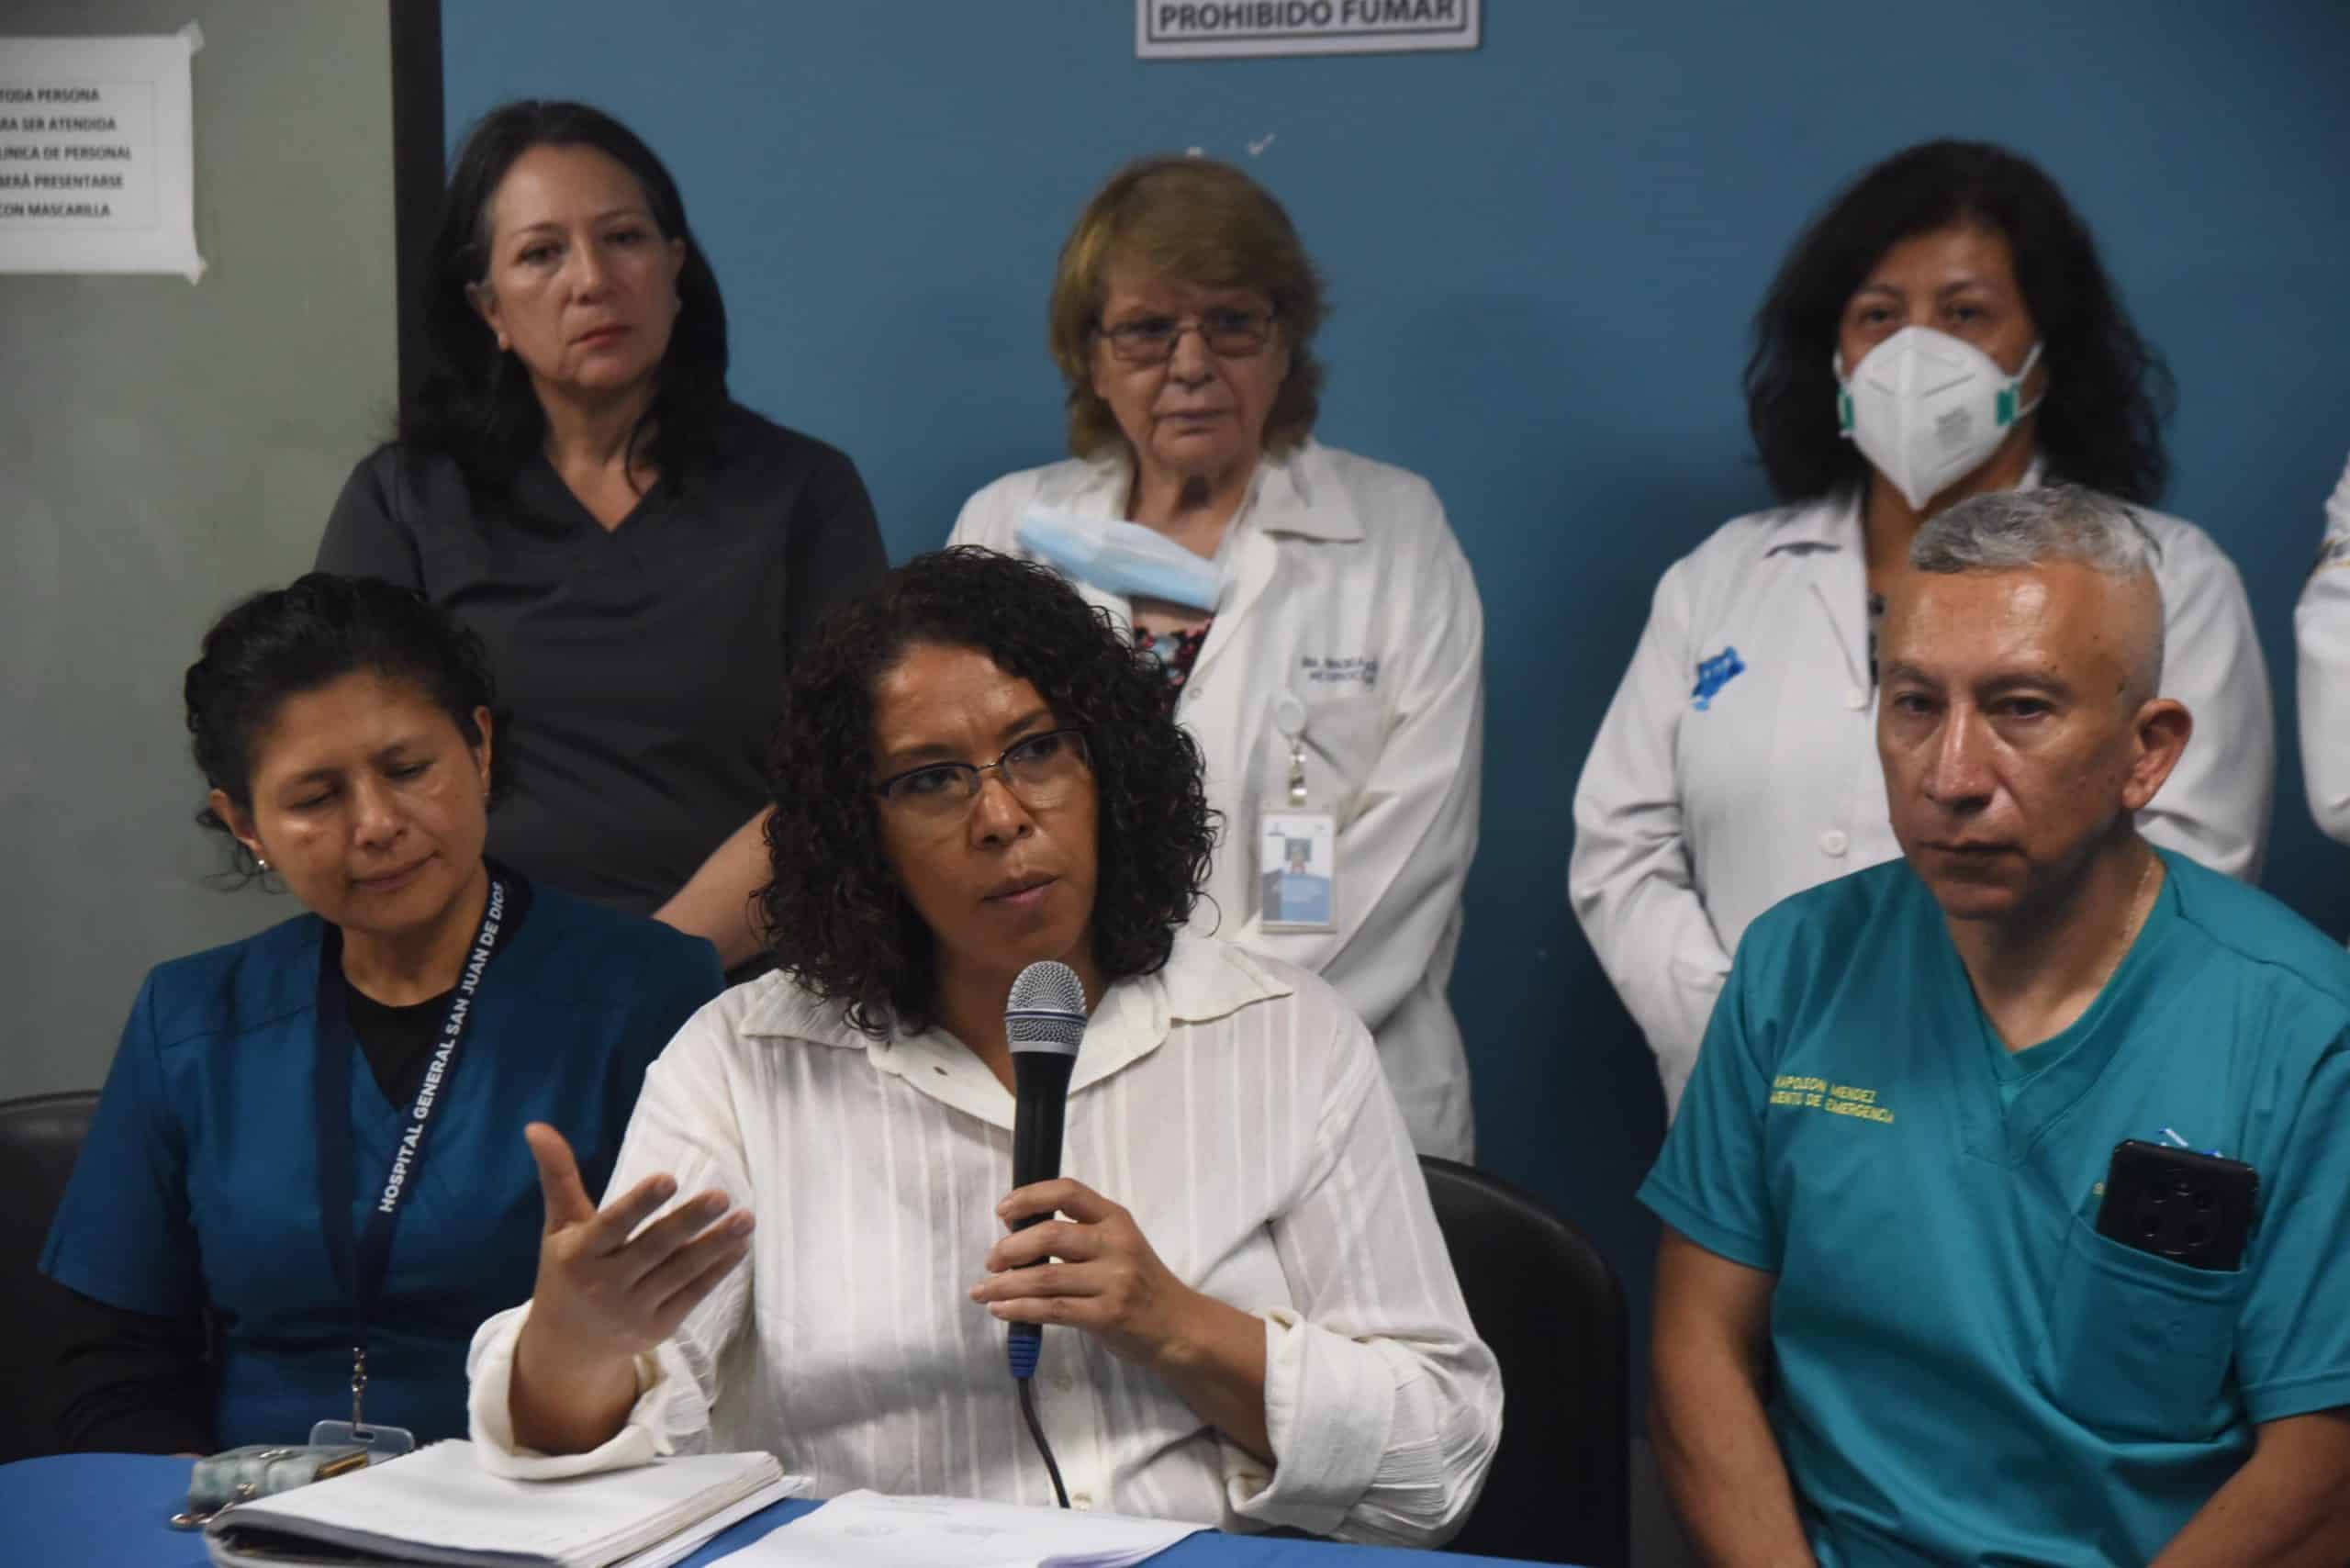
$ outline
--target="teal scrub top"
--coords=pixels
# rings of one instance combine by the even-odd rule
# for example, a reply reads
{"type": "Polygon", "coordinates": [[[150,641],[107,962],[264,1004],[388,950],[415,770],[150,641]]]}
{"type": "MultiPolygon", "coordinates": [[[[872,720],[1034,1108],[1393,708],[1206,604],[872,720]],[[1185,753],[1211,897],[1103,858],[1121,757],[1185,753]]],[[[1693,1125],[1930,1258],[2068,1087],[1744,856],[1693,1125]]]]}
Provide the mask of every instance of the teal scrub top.
{"type": "Polygon", "coordinates": [[[2350,958],[2273,899],[2165,851],[2166,878],[2142,932],[2087,1013],[2059,1036],[2011,1054],[1981,1013],[1936,902],[1903,861],[1874,868],[1786,900],[1753,924],[1741,943],[1677,1119],[1639,1198],[1669,1226],[1708,1252],[1775,1276],[1770,1316],[1777,1377],[1769,1414],[1820,1563],[2144,1563],[2249,1457],[2257,1423],[2350,1405],[2350,958]],[[2239,1271],[2201,1271],[2109,1241],[2093,1228],[2108,1159],[2121,1140],[2170,1141],[2165,1133],[2254,1166],[2262,1183],[2254,1232],[2239,1271]]]}
{"type": "MultiPolygon", "coordinates": [[[[218,1445],[300,1442],[318,1420],[350,1417],[352,1306],[332,1269],[321,1223],[314,1098],[322,921],[304,914],[244,941],[158,966],[140,990],[42,1257],[42,1271],[74,1291],[129,1311],[185,1317],[208,1305],[219,1321],[219,1361],[214,1437],[218,1445]]],[[[465,1352],[477,1325],[531,1295],[544,1218],[538,1178],[521,1130],[530,1120],[549,1121],[571,1141],[591,1195],[608,1180],[647,1066],[688,1017],[723,987],[715,950],[707,941],[539,886],[483,980],[451,1093],[437,1106],[422,1172],[405,1200],[369,1344],[368,1421],[409,1428],[420,1440],[465,1435],[465,1352]]],[[[348,1032],[354,1237],[363,1235],[408,1115],[388,1101],[348,1032]]]]}

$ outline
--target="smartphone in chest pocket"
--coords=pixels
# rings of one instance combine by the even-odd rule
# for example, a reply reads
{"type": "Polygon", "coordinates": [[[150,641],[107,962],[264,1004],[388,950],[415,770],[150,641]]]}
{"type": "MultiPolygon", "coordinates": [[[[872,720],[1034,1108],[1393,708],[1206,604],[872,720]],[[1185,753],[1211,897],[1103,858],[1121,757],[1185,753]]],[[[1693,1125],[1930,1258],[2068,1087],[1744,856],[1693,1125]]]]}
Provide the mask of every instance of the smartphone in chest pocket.
{"type": "Polygon", "coordinates": [[[2111,1157],[2095,1227],[2099,1234],[2121,1244],[2201,1271],[2230,1271],[2239,1269],[2251,1228],[2259,1185],[2257,1173],[2248,1163],[2131,1138],[2116,1146],[2111,1157]]]}

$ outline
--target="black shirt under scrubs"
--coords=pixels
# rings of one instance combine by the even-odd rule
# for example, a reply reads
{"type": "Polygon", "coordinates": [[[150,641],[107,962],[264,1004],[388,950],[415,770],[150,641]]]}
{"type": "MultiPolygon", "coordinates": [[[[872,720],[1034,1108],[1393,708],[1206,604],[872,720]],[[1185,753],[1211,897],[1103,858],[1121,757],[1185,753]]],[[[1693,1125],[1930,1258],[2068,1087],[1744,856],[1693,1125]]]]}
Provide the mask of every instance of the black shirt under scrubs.
{"type": "Polygon", "coordinates": [[[491,818],[489,853],[531,878],[639,914],[659,909],[725,838],[767,802],[762,764],[792,652],[826,608],[866,588],[887,566],[870,499],[850,459],[835,449],[731,405],[714,432],[714,454],[676,483],[663,476],[622,522],[609,531],[588,513],[543,455],[526,463],[505,497],[476,498],[452,459],[386,445],[357,466],[335,506],[317,558],[319,570],[385,578],[422,591],[485,639],[510,722],[495,739],[515,757],[515,787],[491,818]]]}

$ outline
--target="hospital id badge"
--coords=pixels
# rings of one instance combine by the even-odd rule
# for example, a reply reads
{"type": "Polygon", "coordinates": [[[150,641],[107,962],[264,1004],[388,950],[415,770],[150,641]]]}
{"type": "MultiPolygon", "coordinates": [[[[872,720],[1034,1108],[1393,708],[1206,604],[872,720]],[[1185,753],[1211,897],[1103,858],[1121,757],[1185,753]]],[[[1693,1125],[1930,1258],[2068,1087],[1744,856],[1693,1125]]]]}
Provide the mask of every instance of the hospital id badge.
{"type": "Polygon", "coordinates": [[[1337,879],[1335,817],[1324,812],[1267,812],[1259,818],[1260,928],[1269,933],[1335,932],[1335,887],[1337,879]]]}
{"type": "Polygon", "coordinates": [[[413,1451],[417,1446],[415,1436],[407,1428],[389,1426],[371,1426],[338,1420],[321,1420],[314,1425],[309,1437],[310,1446],[358,1447],[365,1450],[375,1458],[397,1457],[413,1451]]]}
{"type": "Polygon", "coordinates": [[[364,1421],[364,1397],[368,1383],[364,1344],[354,1347],[351,1387],[352,1401],[350,1420],[322,1420],[315,1424],[308,1439],[311,1445],[347,1445],[364,1448],[376,1458],[393,1458],[413,1451],[418,1444],[409,1429],[394,1426],[370,1426],[364,1421]]]}

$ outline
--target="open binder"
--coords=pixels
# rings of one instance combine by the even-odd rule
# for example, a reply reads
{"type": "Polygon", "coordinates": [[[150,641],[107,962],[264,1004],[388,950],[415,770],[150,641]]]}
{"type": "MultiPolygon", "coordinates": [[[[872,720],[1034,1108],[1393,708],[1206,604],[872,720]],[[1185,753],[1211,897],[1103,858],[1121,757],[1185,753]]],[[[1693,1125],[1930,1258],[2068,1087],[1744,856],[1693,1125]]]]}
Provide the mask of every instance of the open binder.
{"type": "Polygon", "coordinates": [[[492,1474],[479,1465],[467,1441],[445,1441],[333,1479],[226,1509],[205,1528],[207,1552],[216,1568],[401,1568],[428,1563],[460,1568],[663,1568],[682,1559],[737,1520],[805,1488],[806,1477],[787,1476],[769,1453],[742,1453],[676,1457],[632,1468],[544,1481],[521,1481],[492,1474]]]}

